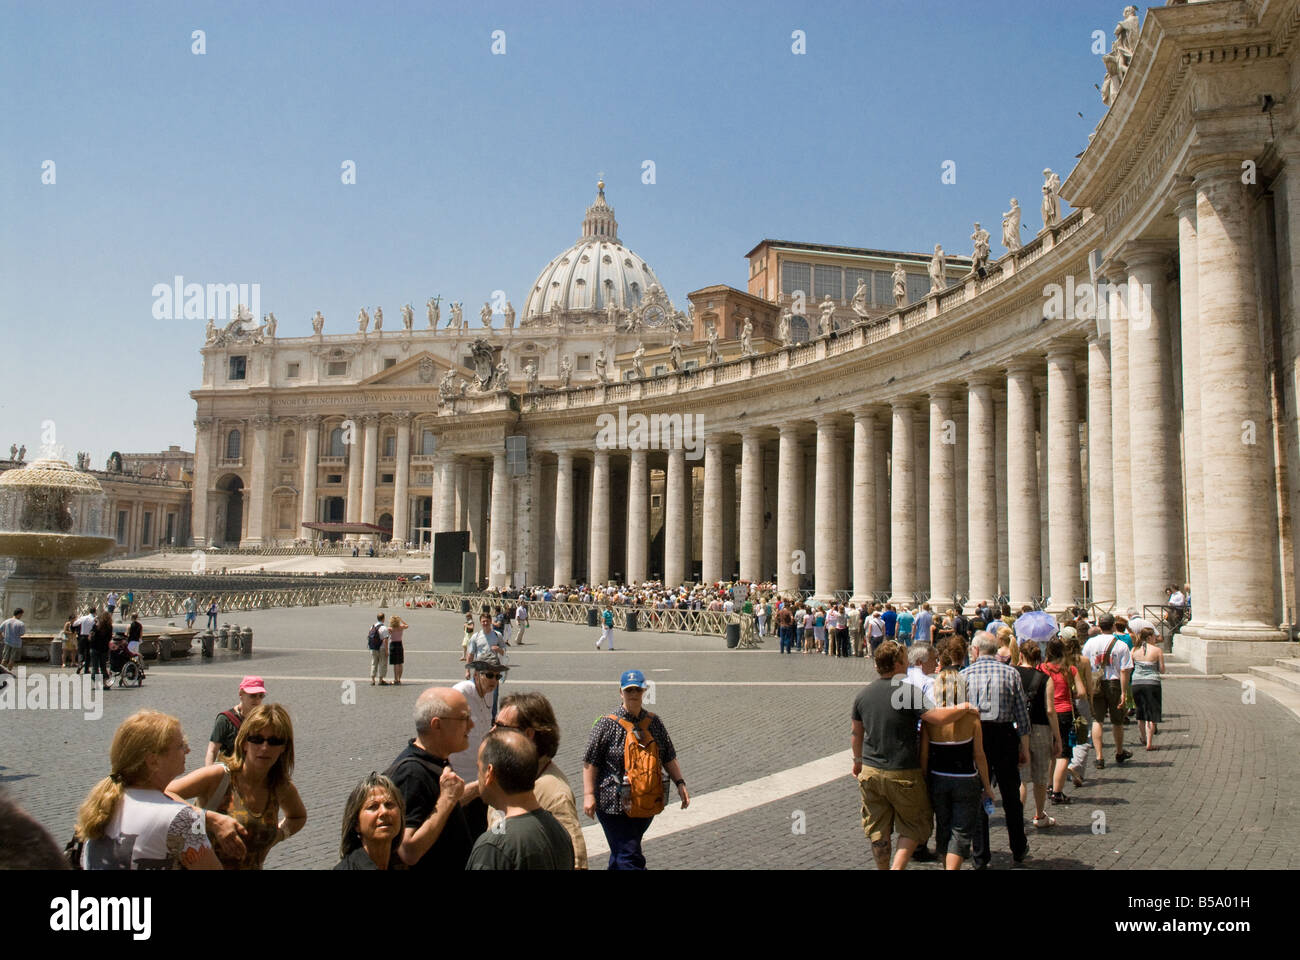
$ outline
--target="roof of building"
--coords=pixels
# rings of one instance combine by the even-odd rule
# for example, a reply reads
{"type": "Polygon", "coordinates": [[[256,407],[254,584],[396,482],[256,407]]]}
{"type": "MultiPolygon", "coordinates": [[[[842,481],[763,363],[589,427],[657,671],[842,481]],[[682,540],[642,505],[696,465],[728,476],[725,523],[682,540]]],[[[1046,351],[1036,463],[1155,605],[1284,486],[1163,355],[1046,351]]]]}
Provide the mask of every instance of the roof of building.
{"type": "MultiPolygon", "coordinates": [[[[928,254],[810,243],[765,238],[745,254],[746,258],[752,257],[759,249],[766,245],[781,249],[905,262],[929,263],[932,255],[928,254]]],[[[945,254],[948,265],[968,266],[972,263],[970,258],[945,254]]]]}

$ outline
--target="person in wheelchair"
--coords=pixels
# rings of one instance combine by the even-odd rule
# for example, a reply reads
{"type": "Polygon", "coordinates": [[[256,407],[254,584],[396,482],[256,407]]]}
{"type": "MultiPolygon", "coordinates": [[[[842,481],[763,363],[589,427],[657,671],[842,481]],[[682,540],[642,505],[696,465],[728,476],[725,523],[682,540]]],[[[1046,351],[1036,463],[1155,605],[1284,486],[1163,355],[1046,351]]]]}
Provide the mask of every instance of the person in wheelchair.
{"type": "Polygon", "coordinates": [[[119,677],[119,686],[128,681],[134,681],[136,676],[143,676],[143,663],[139,651],[143,629],[138,619],[138,615],[133,614],[126,636],[122,637],[115,636],[110,645],[109,653],[110,659],[110,671],[119,677]],[[127,665],[132,665],[134,669],[127,671],[127,665]]]}

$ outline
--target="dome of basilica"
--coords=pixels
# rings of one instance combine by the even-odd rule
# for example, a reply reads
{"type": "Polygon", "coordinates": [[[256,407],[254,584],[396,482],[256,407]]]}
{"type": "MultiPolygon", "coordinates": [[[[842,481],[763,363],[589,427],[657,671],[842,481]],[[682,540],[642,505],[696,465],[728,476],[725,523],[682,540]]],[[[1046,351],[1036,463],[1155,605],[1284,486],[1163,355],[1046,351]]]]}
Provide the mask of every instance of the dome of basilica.
{"type": "Polygon", "coordinates": [[[555,257],[540,273],[529,292],[522,314],[524,324],[556,311],[562,314],[578,311],[607,311],[611,302],[623,313],[639,305],[652,285],[661,286],[655,274],[642,258],[621,243],[613,209],[607,204],[601,180],[596,200],[587,210],[582,225],[582,236],[576,244],[555,257]]]}

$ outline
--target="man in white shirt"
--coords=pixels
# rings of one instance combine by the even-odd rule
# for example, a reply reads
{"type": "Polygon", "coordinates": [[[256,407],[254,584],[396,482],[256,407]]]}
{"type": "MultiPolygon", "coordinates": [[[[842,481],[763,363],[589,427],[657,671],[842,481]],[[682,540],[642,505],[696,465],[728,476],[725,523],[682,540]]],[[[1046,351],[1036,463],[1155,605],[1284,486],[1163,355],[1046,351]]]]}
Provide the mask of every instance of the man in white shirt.
{"type": "Polygon", "coordinates": [[[885,638],[885,623],[881,615],[880,605],[876,605],[872,611],[867,622],[866,630],[869,644],[869,649],[873,652],[885,638]]]}
{"type": "Polygon", "coordinates": [[[926,700],[933,700],[934,676],[938,669],[938,657],[933,645],[923,642],[918,642],[908,649],[908,670],[902,681],[911,684],[922,691],[926,700]]]}
{"type": "Polygon", "coordinates": [[[90,673],[90,639],[94,624],[96,610],[92,607],[87,609],[86,613],[74,621],[74,626],[77,631],[77,649],[78,665],[76,673],[90,673]]]}
{"type": "Polygon", "coordinates": [[[494,724],[494,708],[499,683],[508,669],[494,652],[490,651],[471,661],[470,678],[456,684],[451,688],[465,696],[473,723],[468,735],[467,749],[450,754],[449,760],[455,773],[465,780],[465,790],[461,800],[466,818],[469,822],[472,836],[476,838],[487,829],[487,805],[479,796],[477,778],[477,758],[479,746],[494,724]]]}
{"type": "Polygon", "coordinates": [[[521,598],[515,612],[515,622],[517,630],[517,634],[516,645],[524,645],[524,637],[528,624],[528,616],[526,607],[521,598]]]}
{"type": "Polygon", "coordinates": [[[1105,763],[1102,750],[1103,732],[1102,724],[1106,713],[1110,714],[1116,751],[1116,762],[1121,764],[1132,758],[1132,754],[1123,749],[1123,731],[1126,712],[1125,705],[1128,689],[1128,679],[1133,663],[1129,647],[1113,635],[1114,617],[1110,614],[1104,614],[1097,620],[1102,633],[1089,639],[1084,645],[1081,652],[1091,663],[1097,692],[1090,698],[1093,718],[1092,739],[1097,752],[1097,769],[1104,769],[1105,763]]]}

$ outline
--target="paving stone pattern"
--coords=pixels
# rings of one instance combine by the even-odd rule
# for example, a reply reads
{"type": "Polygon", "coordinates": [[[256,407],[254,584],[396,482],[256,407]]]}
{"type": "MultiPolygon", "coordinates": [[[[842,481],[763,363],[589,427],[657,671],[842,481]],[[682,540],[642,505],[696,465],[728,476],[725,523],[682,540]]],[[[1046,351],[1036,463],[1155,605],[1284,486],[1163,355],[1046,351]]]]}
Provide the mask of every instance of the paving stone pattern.
{"type": "MultiPolygon", "coordinates": [[[[564,735],[557,763],[581,791],[581,758],[590,724],[618,706],[617,681],[621,671],[635,666],[656,682],[656,705],[677,747],[695,803],[708,803],[708,793],[840,752],[845,758],[845,777],[645,844],[649,865],[657,869],[873,868],[869,847],[861,832],[857,786],[849,774],[849,711],[853,694],[876,674],[867,660],[777,654],[770,640],[763,651],[727,651],[721,638],[618,632],[615,653],[594,651],[595,629],[533,621],[525,648],[511,648],[511,671],[505,690],[538,689],[552,699],[564,735]],[[802,810],[805,833],[793,833],[793,812],[802,810]]],[[[343,803],[360,776],[386,768],[413,734],[412,707],[421,688],[464,678],[459,658],[463,616],[430,610],[401,610],[408,622],[406,679],[402,687],[370,687],[365,636],[374,611],[356,606],[251,612],[231,617],[255,630],[254,656],[247,661],[227,654],[151,666],[144,688],[109,691],[99,721],[71,711],[5,711],[1,713],[0,783],[62,842],[70,836],[79,803],[93,783],[108,771],[108,746],[120,720],[147,706],[179,716],[192,747],[189,770],[200,764],[215,713],[233,704],[239,678],[249,672],[265,676],[271,700],[287,705],[296,726],[296,783],[310,812],[307,828],[269,854],[268,869],[325,869],[336,863],[343,803]],[[343,703],[346,680],[355,682],[355,704],[343,703]]],[[[1227,679],[1167,680],[1159,750],[1118,767],[1107,733],[1108,769],[1094,773],[1070,806],[1051,808],[1057,828],[1030,831],[1030,868],[1300,868],[1300,801],[1291,787],[1300,777],[1295,718],[1262,695],[1255,704],[1242,704],[1240,687],[1227,679]],[[1106,832],[1092,831],[1096,811],[1105,815],[1106,832]]],[[[993,826],[993,868],[1011,866],[1000,810],[993,826]]]]}

